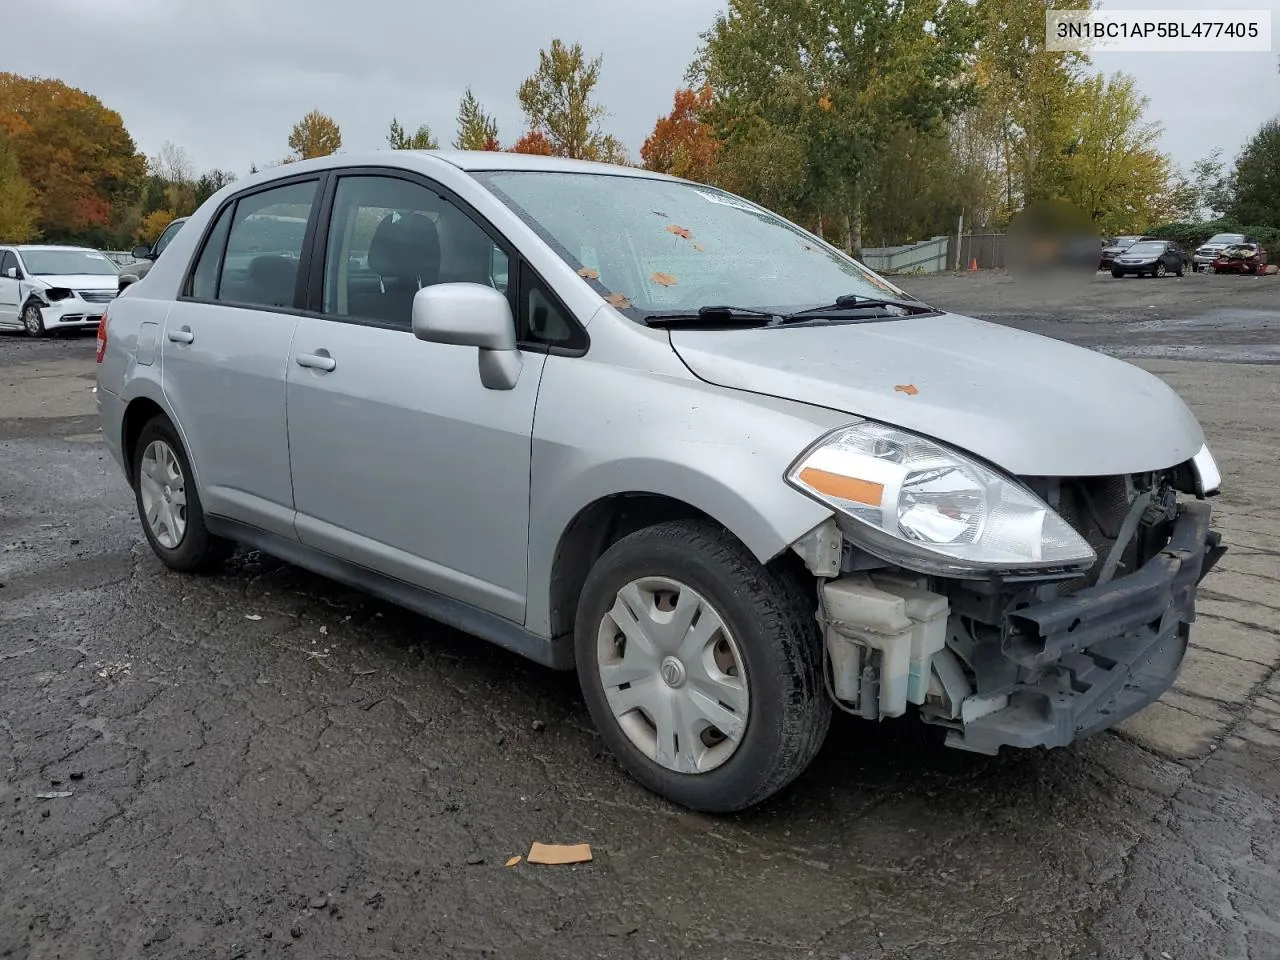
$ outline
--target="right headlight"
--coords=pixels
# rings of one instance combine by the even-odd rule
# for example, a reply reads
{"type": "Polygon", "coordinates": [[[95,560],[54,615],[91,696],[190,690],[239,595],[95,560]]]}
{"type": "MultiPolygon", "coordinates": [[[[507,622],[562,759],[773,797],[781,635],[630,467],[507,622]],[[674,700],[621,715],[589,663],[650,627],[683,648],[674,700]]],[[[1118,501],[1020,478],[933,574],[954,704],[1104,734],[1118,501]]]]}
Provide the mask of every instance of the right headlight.
{"type": "Polygon", "coordinates": [[[979,461],[929,439],[893,427],[867,422],[834,431],[802,455],[786,473],[787,482],[856,523],[844,525],[847,534],[872,554],[925,573],[973,577],[996,571],[1089,567],[1098,559],[1092,547],[1037,495],[1011,477],[1004,476],[979,461]]]}

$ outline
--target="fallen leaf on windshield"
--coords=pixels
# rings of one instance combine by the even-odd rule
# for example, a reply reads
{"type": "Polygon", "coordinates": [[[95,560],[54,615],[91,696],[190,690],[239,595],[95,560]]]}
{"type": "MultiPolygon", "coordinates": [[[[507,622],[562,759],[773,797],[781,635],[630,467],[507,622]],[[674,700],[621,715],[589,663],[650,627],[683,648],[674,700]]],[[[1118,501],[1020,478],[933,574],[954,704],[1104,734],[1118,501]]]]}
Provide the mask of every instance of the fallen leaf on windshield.
{"type": "Polygon", "coordinates": [[[661,272],[656,272],[651,277],[652,281],[663,286],[668,287],[676,284],[677,280],[673,275],[661,272]]]}
{"type": "Polygon", "coordinates": [[[918,388],[912,384],[908,384],[904,385],[898,385],[894,388],[896,392],[901,392],[911,396],[917,395],[919,392],[918,388]]]}
{"type": "Polygon", "coordinates": [[[632,306],[626,295],[619,293],[613,293],[608,295],[605,300],[617,309],[622,310],[628,309],[632,306]]]}
{"type": "Polygon", "coordinates": [[[673,224],[666,228],[668,232],[686,239],[691,239],[691,231],[684,227],[673,224]]]}
{"type": "Polygon", "coordinates": [[[589,280],[599,280],[599,271],[589,267],[584,267],[578,270],[578,274],[582,277],[589,280]]]}

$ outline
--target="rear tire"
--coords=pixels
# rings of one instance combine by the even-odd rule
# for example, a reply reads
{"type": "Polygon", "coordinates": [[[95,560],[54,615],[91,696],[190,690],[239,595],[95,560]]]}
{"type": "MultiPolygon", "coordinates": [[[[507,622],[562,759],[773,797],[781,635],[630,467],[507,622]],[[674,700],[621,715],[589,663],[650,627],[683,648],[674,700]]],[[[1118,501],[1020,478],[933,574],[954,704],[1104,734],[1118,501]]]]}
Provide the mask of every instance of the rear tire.
{"type": "Polygon", "coordinates": [[[588,574],[577,610],[575,648],[579,679],[589,711],[607,746],[633,777],[651,791],[691,809],[721,813],[745,809],[775,794],[802,773],[820,749],[829,727],[832,708],[823,688],[823,651],[812,602],[802,587],[759,563],[742,544],[717,525],[704,521],[670,521],[632,533],[609,548],[588,574]],[[668,728],[676,734],[669,743],[662,735],[668,728]],[[680,627],[682,611],[689,626],[680,627]]]}
{"type": "Polygon", "coordinates": [[[201,572],[216,569],[231,555],[235,544],[209,533],[187,454],[171,423],[164,416],[156,416],[143,427],[132,454],[131,478],[138,512],[146,539],[160,560],[173,570],[184,572],[201,572]]]}

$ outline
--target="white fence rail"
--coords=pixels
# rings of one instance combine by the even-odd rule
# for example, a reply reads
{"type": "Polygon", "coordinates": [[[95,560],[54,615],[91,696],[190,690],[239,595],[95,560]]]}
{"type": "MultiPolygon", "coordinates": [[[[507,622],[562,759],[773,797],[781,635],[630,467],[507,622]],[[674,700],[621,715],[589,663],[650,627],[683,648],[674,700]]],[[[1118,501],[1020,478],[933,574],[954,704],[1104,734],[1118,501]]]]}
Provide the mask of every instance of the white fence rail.
{"type": "Polygon", "coordinates": [[[863,248],[860,259],[867,267],[878,272],[893,273],[905,272],[936,273],[948,270],[948,259],[949,237],[939,236],[920,243],[878,248],[863,248]]]}

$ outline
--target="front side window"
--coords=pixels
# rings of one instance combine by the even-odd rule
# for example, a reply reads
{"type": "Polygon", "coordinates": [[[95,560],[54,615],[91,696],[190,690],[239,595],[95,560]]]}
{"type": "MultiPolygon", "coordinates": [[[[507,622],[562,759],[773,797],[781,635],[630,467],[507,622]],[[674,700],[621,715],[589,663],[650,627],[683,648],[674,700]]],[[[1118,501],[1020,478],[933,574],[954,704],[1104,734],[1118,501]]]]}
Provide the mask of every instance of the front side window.
{"type": "Polygon", "coordinates": [[[8,270],[17,268],[17,262],[16,257],[11,251],[4,251],[0,256],[0,279],[8,279],[8,270]]]}
{"type": "Polygon", "coordinates": [[[77,275],[116,276],[119,272],[115,264],[103,254],[92,250],[33,250],[25,250],[23,256],[29,274],[37,276],[68,276],[77,275]]]}
{"type": "MultiPolygon", "coordinates": [[[[307,225],[316,194],[317,182],[309,181],[275,188],[240,198],[235,204],[230,219],[214,299],[229,303],[278,308],[292,308],[295,304],[295,294],[307,225]]],[[[211,235],[195,273],[206,276],[214,271],[206,268],[204,261],[218,246],[211,235]]]]}
{"type": "Polygon", "coordinates": [[[353,176],[341,178],[336,189],[325,262],[322,310],[326,315],[374,321],[410,330],[414,296],[423,287],[446,282],[484,283],[507,295],[510,269],[507,254],[464,211],[423,185],[399,178],[383,176],[353,176]]]}
{"type": "Polygon", "coordinates": [[[819,244],[795,225],[753,204],[713,188],[681,182],[617,175],[551,172],[501,171],[473,174],[555,248],[561,257],[619,307],[640,316],[669,311],[686,312],[710,305],[727,305],[785,312],[831,303],[845,295],[912,300],[911,296],[841,253],[819,244]]]}

